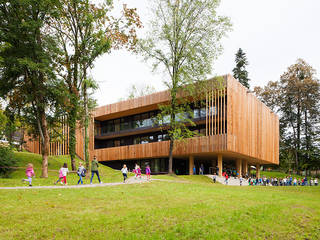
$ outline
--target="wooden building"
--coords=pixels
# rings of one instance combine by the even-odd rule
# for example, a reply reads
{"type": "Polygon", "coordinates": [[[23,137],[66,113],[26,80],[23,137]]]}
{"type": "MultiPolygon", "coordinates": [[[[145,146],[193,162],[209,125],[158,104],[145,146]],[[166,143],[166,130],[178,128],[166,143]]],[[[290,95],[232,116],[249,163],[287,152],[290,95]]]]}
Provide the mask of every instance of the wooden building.
{"type": "MultiPolygon", "coordinates": [[[[190,174],[199,173],[200,166],[206,173],[218,172],[220,176],[224,170],[241,175],[248,173],[248,166],[256,165],[257,175],[262,164],[279,164],[279,117],[230,75],[224,76],[225,85],[224,89],[209,89],[204,97],[205,103],[204,107],[193,107],[195,127],[190,130],[197,132],[199,136],[188,139],[175,145],[173,154],[174,158],[173,169],[178,174],[190,174]]],[[[125,162],[131,170],[136,162],[144,169],[149,164],[153,173],[164,173],[168,171],[169,142],[167,133],[154,124],[154,119],[159,111],[159,105],[167,103],[169,99],[168,90],[96,108],[93,114],[92,123],[90,127],[90,154],[91,158],[95,155],[99,161],[114,168],[120,169],[125,162]]],[[[83,132],[80,128],[77,132],[77,155],[83,158],[83,132]]],[[[34,147],[30,144],[31,149],[40,149],[38,145],[34,147]]]]}
{"type": "MultiPolygon", "coordinates": [[[[200,109],[194,108],[194,121],[197,125],[193,130],[198,131],[199,135],[177,144],[174,149],[174,170],[179,174],[193,174],[194,165],[198,174],[200,165],[204,168],[205,174],[217,171],[221,176],[223,169],[243,174],[248,173],[248,165],[255,165],[258,170],[261,164],[279,164],[279,117],[230,75],[224,76],[225,84],[225,89],[211,89],[206,96],[206,105],[200,109]]],[[[98,160],[104,162],[113,167],[120,168],[123,163],[129,164],[138,163],[143,169],[147,163],[154,172],[167,172],[169,149],[169,141],[165,132],[161,132],[159,127],[155,126],[152,121],[157,112],[159,104],[163,104],[169,101],[169,94],[167,90],[149,95],[100,107],[94,110],[95,130],[91,140],[94,144],[93,154],[97,156],[98,160]]]]}

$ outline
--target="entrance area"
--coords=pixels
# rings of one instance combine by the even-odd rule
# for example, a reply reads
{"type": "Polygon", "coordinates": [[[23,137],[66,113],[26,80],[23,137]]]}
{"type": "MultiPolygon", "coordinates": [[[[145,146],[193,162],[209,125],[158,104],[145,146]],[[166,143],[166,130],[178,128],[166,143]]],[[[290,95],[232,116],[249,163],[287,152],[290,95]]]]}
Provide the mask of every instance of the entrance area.
{"type": "MultiPolygon", "coordinates": [[[[213,160],[195,159],[194,162],[195,169],[195,173],[193,174],[199,175],[201,171],[201,167],[203,170],[203,174],[210,174],[217,173],[217,162],[214,158],[213,160]]],[[[194,173],[194,170],[193,171],[194,173]]]]}

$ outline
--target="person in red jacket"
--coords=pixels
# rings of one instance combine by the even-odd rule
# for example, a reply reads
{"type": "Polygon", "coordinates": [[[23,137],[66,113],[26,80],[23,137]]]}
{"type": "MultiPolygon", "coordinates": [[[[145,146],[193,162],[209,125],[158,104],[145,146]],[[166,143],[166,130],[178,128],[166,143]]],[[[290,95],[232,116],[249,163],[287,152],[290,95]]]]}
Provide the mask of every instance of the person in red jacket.
{"type": "Polygon", "coordinates": [[[227,186],[228,184],[228,179],[229,177],[227,173],[225,176],[225,181],[227,186]]]}

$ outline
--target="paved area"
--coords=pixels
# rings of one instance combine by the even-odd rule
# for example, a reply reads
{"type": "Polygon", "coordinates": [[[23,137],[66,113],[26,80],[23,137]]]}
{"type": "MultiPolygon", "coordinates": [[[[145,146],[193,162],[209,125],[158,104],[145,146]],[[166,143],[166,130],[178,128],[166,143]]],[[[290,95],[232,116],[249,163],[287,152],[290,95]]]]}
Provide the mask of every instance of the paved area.
{"type": "Polygon", "coordinates": [[[126,183],[120,182],[109,183],[95,184],[72,185],[62,185],[42,186],[31,186],[33,187],[28,186],[10,187],[0,187],[0,191],[2,189],[8,189],[6,190],[13,189],[62,189],[79,188],[83,188],[102,187],[113,186],[129,184],[138,184],[147,183],[152,181],[156,181],[173,182],[186,183],[186,181],[178,181],[172,180],[160,179],[152,178],[149,180],[144,176],[140,178],[131,177],[127,179],[126,183]]]}
{"type": "MultiPolygon", "coordinates": [[[[230,177],[228,180],[228,185],[235,186],[240,186],[240,180],[238,178],[230,177]]],[[[223,177],[217,176],[216,180],[220,183],[226,185],[225,178],[223,177]]],[[[242,186],[248,186],[248,184],[247,180],[243,179],[242,186]]],[[[208,177],[212,179],[213,179],[213,175],[205,175],[208,177]]]]}
{"type": "MultiPolygon", "coordinates": [[[[80,188],[84,188],[101,187],[112,186],[128,184],[135,184],[151,182],[144,178],[138,179],[134,179],[134,177],[130,177],[132,178],[127,179],[126,183],[120,182],[108,183],[96,184],[70,185],[61,185],[43,186],[31,186],[33,187],[28,186],[10,187],[0,187],[0,189],[61,189],[80,188]]],[[[156,179],[152,179],[152,181],[154,180],[156,179]]]]}

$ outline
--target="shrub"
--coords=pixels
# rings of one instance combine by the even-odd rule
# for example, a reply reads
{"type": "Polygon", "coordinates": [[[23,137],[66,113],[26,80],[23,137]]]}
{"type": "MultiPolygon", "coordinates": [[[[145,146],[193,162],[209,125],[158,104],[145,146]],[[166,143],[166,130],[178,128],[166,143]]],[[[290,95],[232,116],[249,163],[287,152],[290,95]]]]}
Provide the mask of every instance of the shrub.
{"type": "Polygon", "coordinates": [[[0,147],[0,176],[8,177],[10,174],[14,169],[13,168],[9,168],[15,166],[16,162],[13,152],[9,147],[1,146],[0,147]]]}

